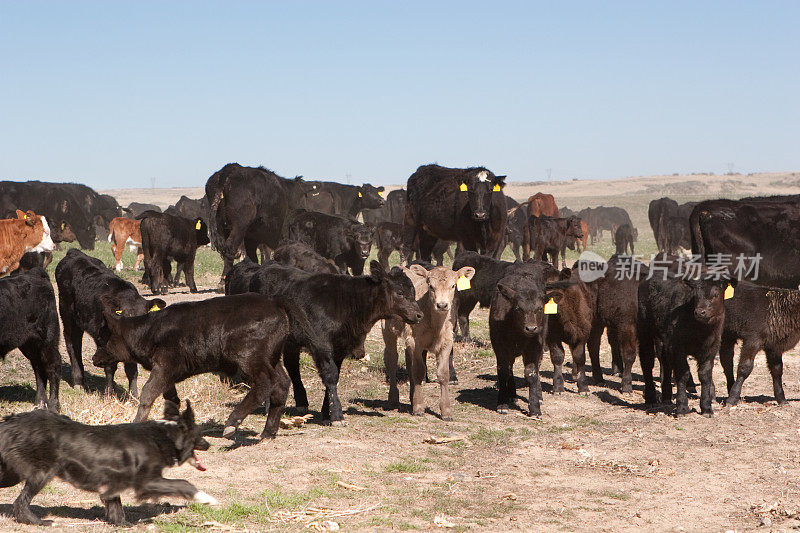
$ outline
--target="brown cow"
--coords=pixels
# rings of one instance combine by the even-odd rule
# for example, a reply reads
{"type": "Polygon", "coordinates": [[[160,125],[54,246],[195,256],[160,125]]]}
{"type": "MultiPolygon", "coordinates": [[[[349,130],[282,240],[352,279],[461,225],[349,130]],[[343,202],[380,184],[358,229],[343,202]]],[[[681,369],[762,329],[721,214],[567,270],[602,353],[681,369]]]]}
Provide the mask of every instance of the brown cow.
{"type": "Polygon", "coordinates": [[[51,237],[50,229],[45,217],[36,215],[31,211],[23,212],[16,209],[17,219],[10,219],[0,220],[0,275],[11,272],[18,268],[20,259],[27,252],[48,252],[54,249],[55,245],[51,237]]]}
{"type": "Polygon", "coordinates": [[[529,213],[534,216],[538,217],[543,215],[553,217],[559,217],[559,211],[554,199],[554,196],[550,194],[537,192],[537,193],[529,197],[526,203],[529,203],[529,213]]]}
{"type": "Polygon", "coordinates": [[[141,246],[142,240],[140,227],[141,221],[122,217],[115,217],[109,224],[109,231],[108,242],[111,244],[116,263],[116,270],[120,272],[123,268],[122,255],[126,244],[131,245],[131,252],[136,245],[137,256],[134,269],[138,271],[140,263],[144,257],[141,246]]]}

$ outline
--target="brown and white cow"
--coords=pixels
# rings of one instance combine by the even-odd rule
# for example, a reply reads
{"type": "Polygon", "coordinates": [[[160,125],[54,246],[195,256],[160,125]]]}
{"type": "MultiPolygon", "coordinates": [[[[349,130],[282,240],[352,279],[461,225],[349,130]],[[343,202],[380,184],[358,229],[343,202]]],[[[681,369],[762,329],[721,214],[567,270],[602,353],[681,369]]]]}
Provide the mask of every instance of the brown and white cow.
{"type": "Polygon", "coordinates": [[[48,252],[54,249],[55,245],[51,237],[50,229],[45,217],[37,215],[30,211],[24,212],[17,210],[17,219],[8,219],[0,220],[0,275],[14,271],[19,265],[19,261],[26,252],[48,252]]]}
{"type": "Polygon", "coordinates": [[[116,270],[120,272],[123,268],[122,255],[126,244],[130,245],[131,251],[137,251],[137,258],[133,269],[138,271],[140,263],[144,257],[141,246],[142,241],[140,225],[142,221],[121,217],[115,217],[109,224],[109,231],[108,242],[111,244],[116,264],[116,270]]]}

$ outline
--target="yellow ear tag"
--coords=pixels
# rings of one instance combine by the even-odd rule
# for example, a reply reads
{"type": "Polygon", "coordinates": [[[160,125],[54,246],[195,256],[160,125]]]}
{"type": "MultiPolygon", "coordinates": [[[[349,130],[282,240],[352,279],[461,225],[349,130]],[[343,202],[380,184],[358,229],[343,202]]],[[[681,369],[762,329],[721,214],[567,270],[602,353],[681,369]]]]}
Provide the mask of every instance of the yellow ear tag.
{"type": "Polygon", "coordinates": [[[201,228],[201,222],[199,219],[196,223],[196,230],[200,230],[201,228]]]}
{"type": "Polygon", "coordinates": [[[466,183],[462,183],[460,186],[460,191],[465,192],[468,190],[466,183]]]}
{"type": "Polygon", "coordinates": [[[358,196],[359,198],[363,197],[362,193],[360,192],[359,191],[358,196]]]}
{"type": "Polygon", "coordinates": [[[122,310],[117,310],[115,312],[117,315],[121,315],[122,314],[122,310]]]}
{"type": "Polygon", "coordinates": [[[548,314],[550,315],[557,314],[558,306],[556,302],[555,302],[553,298],[550,298],[548,302],[544,305],[544,314],[548,314]]]}
{"type": "Polygon", "coordinates": [[[470,280],[465,276],[460,276],[457,281],[456,287],[458,291],[460,291],[467,290],[471,288],[470,280]]]}
{"type": "Polygon", "coordinates": [[[153,304],[151,308],[150,308],[148,312],[160,311],[161,309],[157,304],[153,304]]]}
{"type": "Polygon", "coordinates": [[[734,287],[730,284],[729,283],[724,292],[724,299],[729,299],[733,297],[734,295],[734,287]]]}
{"type": "Polygon", "coordinates": [[[382,191],[378,191],[378,195],[381,197],[385,196],[384,195],[384,192],[382,191]]]}
{"type": "Polygon", "coordinates": [[[66,226],[66,223],[64,222],[62,222],[61,227],[62,230],[64,230],[66,226]]]}
{"type": "Polygon", "coordinates": [[[496,184],[493,187],[493,192],[500,192],[501,190],[501,189],[500,185],[496,184]]]}

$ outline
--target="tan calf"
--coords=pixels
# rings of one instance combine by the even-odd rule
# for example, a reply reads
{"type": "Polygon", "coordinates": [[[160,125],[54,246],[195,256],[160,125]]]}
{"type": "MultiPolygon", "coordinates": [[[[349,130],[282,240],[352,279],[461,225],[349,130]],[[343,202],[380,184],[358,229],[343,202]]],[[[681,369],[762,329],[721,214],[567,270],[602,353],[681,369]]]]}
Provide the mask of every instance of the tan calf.
{"type": "Polygon", "coordinates": [[[50,229],[45,217],[36,215],[31,211],[23,212],[16,209],[17,219],[6,219],[0,220],[0,276],[9,273],[19,267],[19,261],[26,252],[48,252],[53,250],[55,245],[51,237],[50,229]]]}
{"type": "Polygon", "coordinates": [[[120,272],[123,268],[122,255],[126,244],[131,245],[131,251],[137,250],[137,258],[135,263],[134,270],[138,270],[140,262],[143,260],[143,253],[141,247],[142,240],[140,226],[140,221],[123,217],[115,217],[109,224],[109,232],[108,241],[112,246],[112,251],[114,255],[116,264],[116,270],[120,272]]]}
{"type": "Polygon", "coordinates": [[[461,276],[471,280],[475,273],[474,267],[465,267],[456,272],[446,267],[438,266],[429,271],[420,265],[413,265],[405,270],[415,287],[417,301],[424,316],[420,324],[408,325],[392,320],[384,321],[383,334],[385,343],[384,360],[390,388],[389,403],[393,405],[399,405],[399,391],[397,387],[397,338],[402,337],[405,343],[406,365],[409,377],[412,414],[419,416],[424,414],[423,390],[422,385],[425,375],[423,351],[427,351],[436,355],[437,365],[437,376],[440,387],[440,412],[443,420],[452,420],[452,415],[449,385],[449,358],[453,346],[454,302],[457,281],[461,276]]]}

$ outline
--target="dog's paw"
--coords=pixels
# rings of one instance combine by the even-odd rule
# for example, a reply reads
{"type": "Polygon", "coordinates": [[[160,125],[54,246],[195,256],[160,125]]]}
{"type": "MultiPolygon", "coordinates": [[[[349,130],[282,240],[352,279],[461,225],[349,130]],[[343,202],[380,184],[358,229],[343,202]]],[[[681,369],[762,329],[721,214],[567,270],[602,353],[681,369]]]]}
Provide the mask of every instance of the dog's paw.
{"type": "Polygon", "coordinates": [[[219,505],[218,501],[212,496],[202,491],[198,491],[193,497],[193,501],[199,503],[212,506],[216,506],[219,505]]]}

